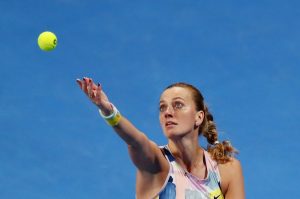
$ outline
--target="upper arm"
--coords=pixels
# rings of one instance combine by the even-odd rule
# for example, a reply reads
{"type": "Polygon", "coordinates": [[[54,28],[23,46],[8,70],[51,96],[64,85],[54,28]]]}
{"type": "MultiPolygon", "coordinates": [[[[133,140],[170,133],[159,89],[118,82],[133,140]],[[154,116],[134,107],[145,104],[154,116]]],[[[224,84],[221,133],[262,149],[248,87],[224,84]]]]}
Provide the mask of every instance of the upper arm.
{"type": "Polygon", "coordinates": [[[137,146],[128,146],[128,150],[131,158],[133,162],[139,171],[153,174],[158,173],[162,171],[168,170],[168,163],[161,151],[161,149],[144,134],[142,134],[140,140],[141,145],[137,146]]]}
{"type": "Polygon", "coordinates": [[[169,164],[167,160],[164,156],[161,150],[155,143],[148,139],[145,139],[143,144],[141,148],[137,148],[130,146],[128,146],[130,156],[133,162],[137,168],[136,185],[136,194],[137,198],[152,198],[159,192],[163,185],[165,181],[169,171],[169,164]]]}
{"type": "Polygon", "coordinates": [[[244,181],[241,164],[237,159],[233,158],[231,161],[219,166],[221,176],[222,180],[222,188],[226,199],[244,199],[245,197],[244,185],[244,181]]]}
{"type": "Polygon", "coordinates": [[[136,190],[137,198],[143,197],[144,198],[150,198],[154,196],[159,190],[163,184],[168,174],[169,170],[169,163],[162,153],[160,148],[153,142],[143,133],[140,131],[130,122],[123,116],[118,125],[114,126],[114,129],[121,138],[127,143],[129,154],[133,162],[137,168],[136,190]]]}

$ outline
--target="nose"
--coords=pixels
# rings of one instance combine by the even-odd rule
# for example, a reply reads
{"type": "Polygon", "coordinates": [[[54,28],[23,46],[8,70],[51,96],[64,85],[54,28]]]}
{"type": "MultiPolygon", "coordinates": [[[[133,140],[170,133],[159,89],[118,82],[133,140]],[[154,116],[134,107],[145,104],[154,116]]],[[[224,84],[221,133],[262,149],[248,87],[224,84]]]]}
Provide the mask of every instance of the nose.
{"type": "Polygon", "coordinates": [[[174,111],[174,110],[172,106],[168,106],[164,112],[164,116],[167,117],[173,117],[174,111]]]}

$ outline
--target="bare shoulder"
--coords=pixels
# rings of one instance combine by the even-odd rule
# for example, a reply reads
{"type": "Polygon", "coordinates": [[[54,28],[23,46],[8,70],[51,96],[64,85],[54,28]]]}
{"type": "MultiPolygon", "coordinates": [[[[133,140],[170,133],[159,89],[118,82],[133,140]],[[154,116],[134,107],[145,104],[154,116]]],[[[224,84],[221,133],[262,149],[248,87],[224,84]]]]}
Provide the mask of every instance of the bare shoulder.
{"type": "Polygon", "coordinates": [[[230,174],[235,173],[240,170],[242,169],[242,168],[241,164],[239,160],[235,158],[231,158],[230,161],[227,162],[223,164],[219,164],[219,169],[221,174],[222,172],[230,174]]]}
{"type": "Polygon", "coordinates": [[[238,198],[240,199],[245,198],[244,187],[244,181],[243,177],[242,168],[240,161],[235,158],[231,158],[231,160],[226,163],[218,165],[221,177],[221,184],[222,190],[226,198],[235,199],[233,198],[238,198]]]}

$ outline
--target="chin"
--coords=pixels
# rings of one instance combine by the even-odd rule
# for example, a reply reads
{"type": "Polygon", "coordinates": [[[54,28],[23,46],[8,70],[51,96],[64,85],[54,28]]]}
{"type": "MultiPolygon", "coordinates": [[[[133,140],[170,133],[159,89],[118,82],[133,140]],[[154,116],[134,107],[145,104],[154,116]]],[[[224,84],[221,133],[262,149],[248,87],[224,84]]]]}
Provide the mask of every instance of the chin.
{"type": "Polygon", "coordinates": [[[169,139],[178,139],[178,138],[183,136],[185,134],[177,132],[173,130],[165,130],[164,132],[165,136],[169,139]]]}

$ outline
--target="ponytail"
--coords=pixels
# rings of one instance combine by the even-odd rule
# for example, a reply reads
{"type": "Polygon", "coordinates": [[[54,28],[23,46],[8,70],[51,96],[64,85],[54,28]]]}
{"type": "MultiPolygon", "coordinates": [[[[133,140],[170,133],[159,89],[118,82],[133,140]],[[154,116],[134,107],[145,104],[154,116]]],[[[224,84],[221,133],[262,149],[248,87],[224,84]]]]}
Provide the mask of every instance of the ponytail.
{"type": "Polygon", "coordinates": [[[211,155],[214,160],[221,164],[230,161],[231,157],[238,153],[236,149],[232,146],[230,142],[228,141],[219,142],[218,139],[218,133],[217,131],[215,122],[213,121],[213,117],[211,113],[208,110],[207,106],[205,104],[204,107],[204,119],[202,124],[200,130],[204,137],[206,137],[208,144],[207,150],[211,155]]]}

